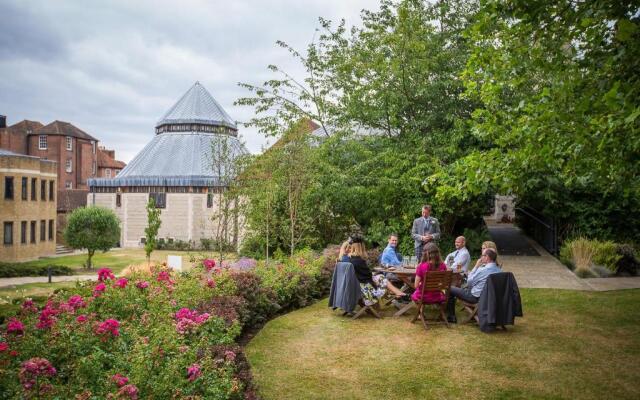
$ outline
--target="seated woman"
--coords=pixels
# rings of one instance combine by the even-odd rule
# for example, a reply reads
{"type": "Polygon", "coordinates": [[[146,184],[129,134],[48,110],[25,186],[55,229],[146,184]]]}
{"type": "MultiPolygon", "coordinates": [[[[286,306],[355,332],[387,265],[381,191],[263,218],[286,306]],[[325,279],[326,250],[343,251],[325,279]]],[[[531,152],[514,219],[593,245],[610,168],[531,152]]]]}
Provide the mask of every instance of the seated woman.
{"type": "Polygon", "coordinates": [[[358,281],[359,281],[364,303],[369,306],[377,303],[380,298],[383,297],[387,289],[396,295],[397,298],[408,298],[404,293],[394,286],[381,274],[373,276],[371,271],[365,260],[366,254],[366,250],[364,244],[361,239],[355,237],[351,246],[350,257],[350,262],[353,264],[358,281]]]}
{"type": "Polygon", "coordinates": [[[439,248],[433,243],[429,243],[423,250],[421,262],[416,269],[415,286],[416,289],[411,297],[414,302],[422,301],[424,303],[430,304],[441,303],[445,301],[445,294],[441,291],[426,291],[421,299],[422,289],[422,284],[425,280],[426,274],[432,271],[446,271],[447,269],[446,264],[442,261],[439,248]]]}
{"type": "Polygon", "coordinates": [[[350,262],[350,260],[349,256],[351,244],[351,240],[350,239],[344,242],[343,242],[340,248],[338,256],[336,262],[350,262]]]}
{"type": "MultiPolygon", "coordinates": [[[[497,247],[494,241],[486,241],[482,243],[481,250],[481,254],[485,249],[489,248],[493,249],[495,252],[497,256],[498,252],[497,247]]],[[[481,261],[481,257],[476,263],[473,269],[474,270],[475,270],[484,266],[484,265],[481,261]]],[[[498,261],[496,257],[496,262],[495,262],[498,267],[502,267],[498,261]]]]}

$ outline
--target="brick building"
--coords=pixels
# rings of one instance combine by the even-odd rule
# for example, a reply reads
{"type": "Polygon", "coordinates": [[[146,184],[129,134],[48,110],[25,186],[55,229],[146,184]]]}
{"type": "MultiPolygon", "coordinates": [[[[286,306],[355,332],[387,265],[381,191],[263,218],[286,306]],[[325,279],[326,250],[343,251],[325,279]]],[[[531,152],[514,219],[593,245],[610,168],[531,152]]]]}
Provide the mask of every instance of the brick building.
{"type": "Polygon", "coordinates": [[[34,156],[47,160],[53,160],[57,162],[58,174],[58,190],[71,189],[88,189],[87,179],[97,176],[97,148],[98,140],[70,123],[57,120],[47,125],[43,125],[39,122],[25,120],[6,128],[6,118],[0,121],[0,147],[18,154],[34,156]]]}
{"type": "Polygon", "coordinates": [[[102,178],[113,178],[127,165],[123,162],[115,159],[115,150],[109,150],[101,146],[98,149],[97,165],[98,169],[97,173],[97,177],[102,178]]]}
{"type": "Polygon", "coordinates": [[[2,239],[0,246],[0,261],[23,261],[54,254],[56,245],[56,211],[57,163],[55,162],[0,149],[0,224],[2,239]]]}

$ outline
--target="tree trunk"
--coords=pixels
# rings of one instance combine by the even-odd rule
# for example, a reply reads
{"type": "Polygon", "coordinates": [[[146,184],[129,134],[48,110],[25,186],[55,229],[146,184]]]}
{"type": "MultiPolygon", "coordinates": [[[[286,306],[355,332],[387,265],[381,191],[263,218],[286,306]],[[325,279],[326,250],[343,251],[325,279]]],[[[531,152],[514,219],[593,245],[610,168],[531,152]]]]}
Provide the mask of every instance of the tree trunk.
{"type": "Polygon", "coordinates": [[[95,250],[88,250],[88,257],[86,263],[86,267],[87,269],[91,269],[92,267],[92,258],[95,252],[95,250]]]}

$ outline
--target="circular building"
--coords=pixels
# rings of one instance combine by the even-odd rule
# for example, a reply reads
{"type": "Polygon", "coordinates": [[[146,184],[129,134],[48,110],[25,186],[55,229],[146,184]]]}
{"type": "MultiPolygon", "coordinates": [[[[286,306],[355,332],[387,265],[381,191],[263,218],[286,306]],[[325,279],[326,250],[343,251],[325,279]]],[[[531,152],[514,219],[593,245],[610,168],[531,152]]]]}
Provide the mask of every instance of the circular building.
{"type": "Polygon", "coordinates": [[[95,205],[113,209],[122,222],[121,247],[138,247],[143,245],[147,220],[146,206],[150,198],[154,198],[157,208],[161,209],[161,226],[157,237],[169,243],[179,241],[190,242],[192,246],[199,246],[201,241],[224,237],[229,244],[237,244],[239,236],[237,218],[223,218],[220,202],[222,193],[234,176],[233,162],[238,156],[248,153],[237,137],[237,125],[202,85],[197,81],[167,112],[155,126],[155,136],[114,179],[89,179],[88,205],[95,205]]]}

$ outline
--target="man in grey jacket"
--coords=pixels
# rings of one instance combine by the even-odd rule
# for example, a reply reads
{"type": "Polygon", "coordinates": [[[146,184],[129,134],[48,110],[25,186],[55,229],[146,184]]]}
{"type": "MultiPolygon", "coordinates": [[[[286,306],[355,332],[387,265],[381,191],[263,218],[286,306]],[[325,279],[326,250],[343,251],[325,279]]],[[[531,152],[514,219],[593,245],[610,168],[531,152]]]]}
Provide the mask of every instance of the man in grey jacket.
{"type": "Polygon", "coordinates": [[[435,218],[430,216],[431,209],[431,205],[424,205],[422,208],[422,216],[414,220],[411,235],[414,240],[415,255],[419,264],[422,254],[422,249],[425,244],[430,242],[439,240],[440,236],[440,229],[438,220],[435,218]]]}

